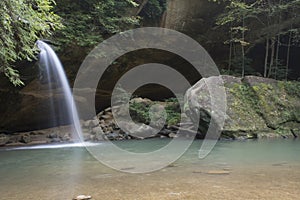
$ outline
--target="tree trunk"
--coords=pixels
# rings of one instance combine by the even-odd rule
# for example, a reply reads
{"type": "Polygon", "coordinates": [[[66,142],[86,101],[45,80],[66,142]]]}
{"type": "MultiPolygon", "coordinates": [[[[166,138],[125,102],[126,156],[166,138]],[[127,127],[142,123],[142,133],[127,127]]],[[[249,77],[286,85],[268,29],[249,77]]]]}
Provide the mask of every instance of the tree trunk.
{"type": "MultiPolygon", "coordinates": [[[[232,56],[233,42],[232,44],[233,40],[232,42],[233,36],[231,28],[230,31],[230,39],[229,43],[230,41],[229,45],[230,43],[229,52],[228,67],[228,74],[230,75],[231,68],[232,62],[232,56]]],[[[232,24],[231,22],[231,26],[232,28],[232,24]]]]}
{"type": "Polygon", "coordinates": [[[290,31],[288,45],[287,53],[286,58],[286,67],[285,80],[287,80],[288,76],[289,65],[290,59],[290,51],[292,39],[293,34],[292,36],[292,31],[290,31]]]}
{"type": "Polygon", "coordinates": [[[280,38],[281,38],[280,34],[278,34],[277,39],[276,55],[275,62],[275,72],[274,76],[276,76],[273,78],[277,79],[277,74],[279,63],[279,57],[280,43],[280,38]]]}
{"type": "Polygon", "coordinates": [[[264,72],[264,77],[267,77],[268,61],[269,53],[269,38],[267,38],[266,41],[266,46],[265,57],[264,72]]]}
{"type": "Polygon", "coordinates": [[[274,63],[275,46],[275,40],[273,37],[271,40],[271,55],[270,62],[269,66],[268,77],[271,77],[274,63]]]}
{"type": "Polygon", "coordinates": [[[243,13],[243,20],[242,24],[243,22],[242,27],[243,27],[242,34],[242,39],[243,43],[241,44],[242,50],[242,77],[246,76],[245,75],[245,45],[244,47],[245,41],[245,16],[243,13]]]}
{"type": "MultiPolygon", "coordinates": [[[[279,53],[281,41],[280,42],[281,37],[280,30],[278,30],[277,41],[276,54],[275,63],[276,61],[275,66],[275,71],[274,78],[277,79],[277,74],[279,63],[279,53]]],[[[281,12],[280,11],[278,20],[279,24],[280,24],[282,20],[281,12]]],[[[281,6],[282,2],[282,0],[279,0],[279,6],[281,6]]]]}
{"type": "Polygon", "coordinates": [[[143,0],[139,6],[137,12],[136,11],[136,16],[139,15],[139,14],[147,3],[148,3],[149,0],[143,0]]]}
{"type": "Polygon", "coordinates": [[[228,74],[230,75],[231,68],[232,62],[232,49],[233,47],[232,42],[230,42],[229,53],[228,68],[228,74]]]}
{"type": "Polygon", "coordinates": [[[243,44],[242,46],[242,77],[246,76],[245,75],[245,50],[243,44]]]}

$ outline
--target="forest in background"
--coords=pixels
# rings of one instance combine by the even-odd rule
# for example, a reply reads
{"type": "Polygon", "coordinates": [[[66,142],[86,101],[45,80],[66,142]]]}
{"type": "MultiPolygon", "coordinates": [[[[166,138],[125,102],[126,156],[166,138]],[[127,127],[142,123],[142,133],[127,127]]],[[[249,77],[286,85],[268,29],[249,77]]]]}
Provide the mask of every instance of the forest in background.
{"type": "MultiPolygon", "coordinates": [[[[66,71],[76,71],[85,57],[93,47],[112,35],[128,29],[147,26],[160,26],[160,22],[167,8],[167,0],[55,0],[2,0],[0,4],[1,19],[0,54],[0,71],[15,85],[21,85],[31,78],[22,73],[22,69],[36,59],[37,50],[34,43],[39,39],[44,39],[53,44],[63,61],[65,57],[68,62],[66,71]]],[[[300,0],[211,0],[211,4],[219,4],[223,11],[213,18],[214,26],[210,28],[222,36],[220,40],[212,41],[227,51],[229,55],[220,55],[220,57],[227,57],[227,59],[215,59],[223,74],[229,74],[243,77],[250,74],[282,80],[297,79],[299,75],[295,76],[298,71],[290,67],[292,61],[299,52],[299,30],[300,20],[299,16],[300,0]]]]}

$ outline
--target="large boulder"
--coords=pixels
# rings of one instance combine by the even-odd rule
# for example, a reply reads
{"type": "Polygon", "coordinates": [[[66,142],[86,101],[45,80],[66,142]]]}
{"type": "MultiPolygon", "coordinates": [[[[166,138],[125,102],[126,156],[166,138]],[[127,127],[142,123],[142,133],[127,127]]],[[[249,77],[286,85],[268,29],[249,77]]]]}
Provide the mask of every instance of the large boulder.
{"type": "Polygon", "coordinates": [[[278,81],[261,77],[249,76],[242,79],[230,76],[222,76],[218,77],[213,77],[202,79],[186,92],[185,109],[188,116],[194,121],[199,121],[199,130],[204,137],[211,121],[219,123],[221,116],[212,114],[219,112],[212,109],[210,95],[209,86],[216,85],[216,79],[221,78],[224,82],[218,87],[223,87],[226,93],[226,102],[217,102],[226,104],[227,108],[224,114],[224,124],[220,124],[222,133],[222,137],[229,138],[253,138],[266,136],[293,137],[297,137],[300,127],[300,119],[299,115],[300,105],[300,82],[288,82],[278,81]],[[200,115],[200,120],[197,119],[200,115]]]}

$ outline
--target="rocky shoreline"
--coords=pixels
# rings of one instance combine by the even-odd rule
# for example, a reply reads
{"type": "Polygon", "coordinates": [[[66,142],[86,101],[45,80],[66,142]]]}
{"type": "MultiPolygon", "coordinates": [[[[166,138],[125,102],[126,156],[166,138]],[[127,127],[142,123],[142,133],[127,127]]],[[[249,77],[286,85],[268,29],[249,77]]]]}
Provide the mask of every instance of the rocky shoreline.
{"type": "MultiPolygon", "coordinates": [[[[169,123],[163,126],[163,127],[157,134],[149,136],[145,135],[145,137],[139,137],[127,133],[118,127],[118,126],[114,119],[111,106],[110,107],[100,112],[94,119],[84,121],[80,121],[82,129],[82,137],[85,142],[99,142],[107,140],[128,140],[133,139],[137,140],[153,138],[172,138],[176,137],[176,132],[180,129],[188,130],[193,128],[192,121],[188,124],[180,124],[176,122],[179,121],[178,116],[173,116],[169,119],[169,123]]],[[[70,126],[61,126],[52,128],[26,132],[19,132],[11,134],[0,133],[0,146],[5,147],[28,146],[46,144],[60,144],[80,142],[80,141],[76,135],[74,137],[74,129],[70,126]]],[[[178,108],[178,102],[175,103],[169,100],[165,102],[152,101],[148,99],[134,98],[130,102],[140,108],[139,113],[136,112],[135,107],[131,107],[131,113],[136,122],[149,124],[148,118],[145,113],[148,112],[151,105],[158,104],[168,108],[169,110],[174,108],[173,113],[180,115],[180,112],[176,113],[178,108]]],[[[147,131],[147,126],[142,126],[141,132],[147,131]]]]}
{"type": "MultiPolygon", "coordinates": [[[[214,87],[218,86],[217,78],[222,78],[226,96],[227,110],[225,114],[225,120],[220,139],[233,140],[259,139],[262,138],[297,138],[300,134],[300,82],[285,82],[253,76],[246,77],[242,79],[230,76],[221,76],[202,79],[188,90],[184,99],[179,100],[184,106],[184,111],[182,111],[178,100],[173,98],[162,101],[154,101],[144,98],[134,98],[130,100],[129,111],[132,121],[141,125],[136,130],[137,134],[130,134],[130,125],[126,120],[122,121],[122,117],[127,115],[127,112],[118,107],[113,108],[121,118],[118,123],[124,126],[121,130],[115,120],[111,107],[107,108],[99,113],[94,119],[81,121],[82,133],[84,141],[91,142],[99,142],[107,140],[121,140],[157,138],[172,138],[176,137],[179,130],[187,132],[193,132],[195,121],[194,116],[200,116],[196,138],[203,139],[211,120],[218,121],[218,119],[214,119],[212,113],[210,106],[209,93],[207,85],[213,83],[214,87]],[[162,109],[166,115],[164,126],[160,126],[160,122],[159,118],[155,118],[160,116],[162,109]],[[155,122],[151,122],[149,111],[157,106],[161,108],[154,110],[155,122]],[[154,134],[146,134],[152,127],[160,130],[154,134]],[[186,123],[180,123],[182,118],[185,118],[186,123]]],[[[11,134],[0,132],[0,145],[5,147],[44,144],[69,143],[79,142],[78,136],[74,136],[74,132],[70,126],[61,126],[47,129],[25,132],[19,132],[11,134]]]]}

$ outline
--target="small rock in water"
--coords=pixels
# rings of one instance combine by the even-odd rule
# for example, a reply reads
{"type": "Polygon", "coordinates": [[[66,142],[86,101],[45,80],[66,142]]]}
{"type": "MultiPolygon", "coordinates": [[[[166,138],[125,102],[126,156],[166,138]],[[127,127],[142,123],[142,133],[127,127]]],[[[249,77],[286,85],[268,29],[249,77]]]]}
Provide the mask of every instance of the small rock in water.
{"type": "Polygon", "coordinates": [[[30,134],[26,133],[27,134],[23,134],[21,137],[21,138],[20,142],[25,143],[26,143],[26,144],[31,142],[31,139],[30,134]]]}
{"type": "Polygon", "coordinates": [[[72,199],[74,200],[88,200],[92,198],[91,196],[87,195],[80,195],[75,198],[72,199]]]}
{"type": "Polygon", "coordinates": [[[212,171],[208,171],[207,174],[212,175],[229,175],[230,173],[230,171],[220,170],[210,170],[212,171]]]}
{"type": "Polygon", "coordinates": [[[68,135],[70,134],[65,134],[62,138],[63,141],[70,141],[71,139],[72,138],[68,135]]]}
{"type": "Polygon", "coordinates": [[[289,163],[285,162],[282,162],[280,163],[275,163],[271,165],[273,166],[283,166],[289,163]]]}
{"type": "Polygon", "coordinates": [[[169,135],[169,138],[176,138],[177,137],[176,133],[170,132],[172,133],[169,133],[168,137],[169,135]]]}

